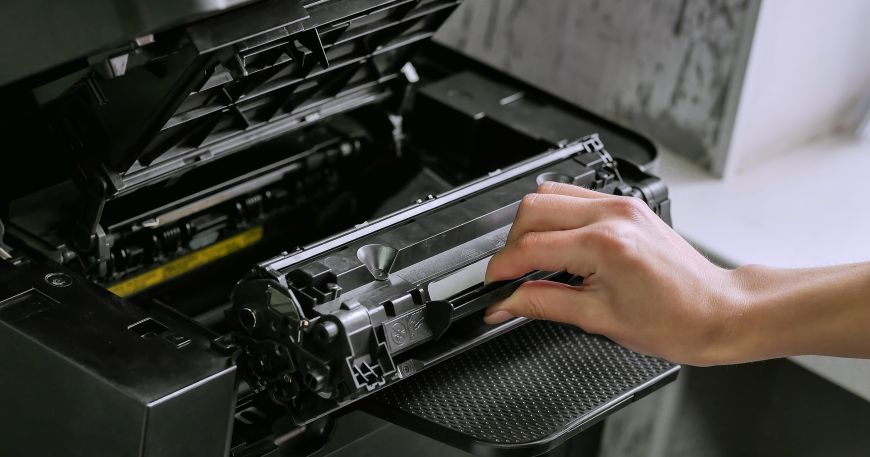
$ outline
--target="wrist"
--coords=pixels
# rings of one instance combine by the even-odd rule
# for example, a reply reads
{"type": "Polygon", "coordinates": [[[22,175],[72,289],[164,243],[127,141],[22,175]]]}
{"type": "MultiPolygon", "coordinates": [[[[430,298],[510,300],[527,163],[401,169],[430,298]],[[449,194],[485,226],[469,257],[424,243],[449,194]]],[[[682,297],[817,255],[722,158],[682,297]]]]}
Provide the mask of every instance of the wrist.
{"type": "Polygon", "coordinates": [[[727,364],[742,363],[788,356],[800,353],[799,343],[808,331],[812,320],[799,303],[807,298],[807,294],[812,287],[799,271],[775,268],[759,265],[746,265],[729,271],[728,291],[725,309],[726,317],[722,319],[728,341],[722,343],[728,347],[721,350],[722,359],[720,363],[727,364]]]}
{"type": "Polygon", "coordinates": [[[708,345],[701,362],[705,365],[723,365],[754,361],[770,357],[771,348],[767,346],[766,336],[772,334],[774,321],[767,315],[766,308],[762,303],[766,294],[767,283],[764,279],[770,268],[756,265],[747,265],[732,270],[724,269],[720,270],[717,281],[715,281],[710,300],[711,314],[708,345]]]}

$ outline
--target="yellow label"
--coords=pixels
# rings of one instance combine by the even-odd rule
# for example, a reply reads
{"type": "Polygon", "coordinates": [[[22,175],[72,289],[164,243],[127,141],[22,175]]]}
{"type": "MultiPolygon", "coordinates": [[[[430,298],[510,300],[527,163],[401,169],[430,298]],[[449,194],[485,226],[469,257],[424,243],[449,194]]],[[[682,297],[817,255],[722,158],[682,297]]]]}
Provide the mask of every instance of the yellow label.
{"type": "Polygon", "coordinates": [[[219,242],[169,262],[159,267],[112,285],[108,290],[123,298],[188,272],[201,266],[250,246],[261,240],[263,235],[263,229],[260,225],[219,242]]]}

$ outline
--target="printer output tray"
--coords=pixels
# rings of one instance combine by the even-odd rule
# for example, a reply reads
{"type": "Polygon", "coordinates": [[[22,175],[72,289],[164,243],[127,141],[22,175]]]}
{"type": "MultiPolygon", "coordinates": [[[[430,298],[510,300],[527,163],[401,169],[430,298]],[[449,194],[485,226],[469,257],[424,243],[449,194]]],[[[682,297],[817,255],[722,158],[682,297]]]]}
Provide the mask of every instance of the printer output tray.
{"type": "Polygon", "coordinates": [[[675,379],[681,367],[666,361],[638,354],[622,347],[603,337],[586,333],[574,327],[543,321],[532,321],[506,335],[500,336],[379,392],[362,404],[366,411],[401,426],[478,455],[530,456],[544,454],[612,413],[675,379]]]}

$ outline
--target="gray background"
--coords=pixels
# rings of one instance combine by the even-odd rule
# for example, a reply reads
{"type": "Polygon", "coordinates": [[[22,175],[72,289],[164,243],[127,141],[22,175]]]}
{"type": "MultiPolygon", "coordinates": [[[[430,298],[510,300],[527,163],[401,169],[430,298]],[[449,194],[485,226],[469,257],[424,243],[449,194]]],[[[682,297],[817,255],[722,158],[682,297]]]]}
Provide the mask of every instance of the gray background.
{"type": "Polygon", "coordinates": [[[746,0],[608,0],[467,0],[441,29],[437,37],[439,41],[601,115],[641,131],[660,143],[717,173],[722,171],[758,8],[757,2],[746,0]]]}

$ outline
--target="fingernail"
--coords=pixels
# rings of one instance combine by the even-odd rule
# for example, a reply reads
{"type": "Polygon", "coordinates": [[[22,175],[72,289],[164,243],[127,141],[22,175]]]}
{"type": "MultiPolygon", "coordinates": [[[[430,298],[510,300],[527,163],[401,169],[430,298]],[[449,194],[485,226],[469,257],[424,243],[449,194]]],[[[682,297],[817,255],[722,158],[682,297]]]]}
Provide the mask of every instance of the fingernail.
{"type": "Polygon", "coordinates": [[[491,313],[484,316],[484,322],[489,325],[494,325],[502,323],[514,318],[514,316],[508,312],[503,310],[499,310],[491,313]]]}

